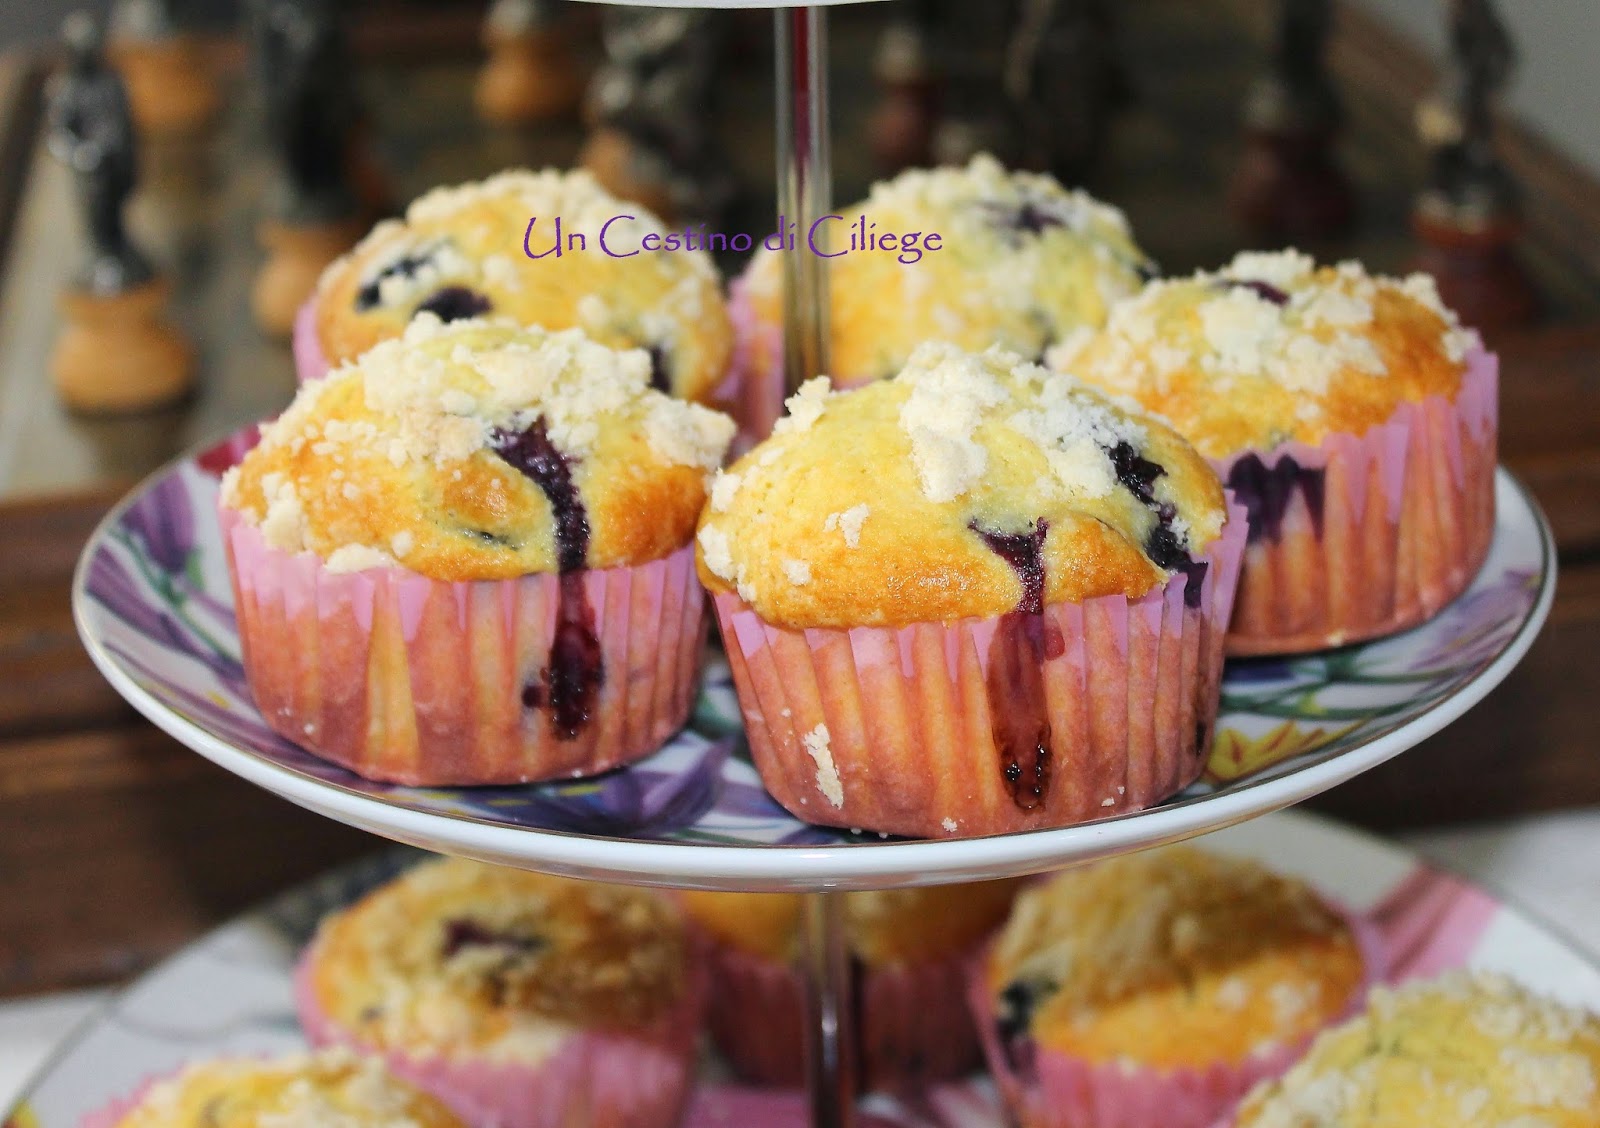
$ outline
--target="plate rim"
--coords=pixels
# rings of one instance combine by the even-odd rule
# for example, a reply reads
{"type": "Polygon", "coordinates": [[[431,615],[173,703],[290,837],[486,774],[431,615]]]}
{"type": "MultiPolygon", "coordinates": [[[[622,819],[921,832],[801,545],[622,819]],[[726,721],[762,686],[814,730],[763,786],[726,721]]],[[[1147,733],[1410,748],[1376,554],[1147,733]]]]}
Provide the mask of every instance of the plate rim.
{"type": "Polygon", "coordinates": [[[304,773],[236,747],[175,712],[138,684],[103,647],[89,623],[88,569],[111,529],[154,483],[174,474],[212,444],[203,444],[146,475],[98,521],[75,565],[71,591],[73,618],[80,639],[98,670],[135,709],[167,734],[221,768],[306,809],[388,839],[428,849],[442,845],[467,857],[565,875],[660,887],[757,891],[842,890],[928,885],[1039,872],[1189,838],[1291,806],[1381,764],[1443,729],[1483,699],[1523,658],[1544,625],[1554,598],[1558,569],[1553,532],[1534,496],[1502,465],[1496,467],[1496,497],[1509,490],[1531,519],[1539,543],[1540,583],[1532,606],[1511,639],[1479,673],[1417,717],[1385,727],[1359,746],[1294,769],[1245,780],[1226,790],[1083,824],[972,838],[820,844],[751,844],[663,842],[507,825],[467,813],[419,811],[304,773]],[[1144,836],[1128,828],[1153,821],[1161,823],[1144,836]],[[517,843],[549,843],[550,849],[517,850],[517,843]],[[1264,803],[1255,792],[1278,785],[1264,803]]]}

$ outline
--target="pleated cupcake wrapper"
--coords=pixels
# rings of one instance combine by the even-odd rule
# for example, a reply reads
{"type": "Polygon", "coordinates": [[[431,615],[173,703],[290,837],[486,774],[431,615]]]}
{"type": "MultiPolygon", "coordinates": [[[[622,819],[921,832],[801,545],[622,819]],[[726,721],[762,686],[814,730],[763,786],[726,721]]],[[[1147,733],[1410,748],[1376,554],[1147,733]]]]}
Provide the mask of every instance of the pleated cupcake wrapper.
{"type": "Polygon", "coordinates": [[[767,321],[760,317],[750,297],[748,280],[740,276],[729,285],[728,308],[734,340],[728,375],[716,397],[717,406],[734,417],[739,427],[734,446],[735,453],[741,453],[769,435],[777,419],[783,415],[785,395],[781,323],[767,321]]]}
{"type": "Polygon", "coordinates": [[[537,575],[505,580],[450,583],[431,580],[397,566],[334,574],[312,553],[290,555],[267,546],[258,529],[224,506],[219,512],[230,564],[244,664],[258,708],[275,732],[369,779],[423,786],[502,784],[595,774],[656,751],[686,720],[694,698],[704,631],[704,593],[695,576],[692,547],[646,565],[584,572],[583,579],[605,674],[584,727],[570,740],[555,732],[548,709],[524,704],[525,687],[544,683],[561,598],[559,576],[537,575]]]}
{"type": "MultiPolygon", "coordinates": [[[[734,333],[734,345],[728,375],[715,396],[716,405],[735,418],[739,428],[734,450],[737,455],[771,434],[774,423],[784,415],[786,396],[782,324],[762,319],[750,298],[747,280],[742,277],[730,283],[728,309],[734,333]]],[[[850,388],[871,382],[871,378],[842,376],[834,373],[831,380],[836,388],[850,388]]]]}
{"type": "MultiPolygon", "coordinates": [[[[960,1077],[980,1064],[981,1052],[965,999],[966,957],[958,957],[906,965],[858,968],[859,1043],[867,1089],[890,1088],[960,1077]]],[[[804,1080],[806,1055],[803,980],[793,967],[762,958],[718,941],[707,939],[713,987],[707,1019],[717,1050],[743,1079],[767,1085],[800,1086],[804,1080]]]]}
{"type": "Polygon", "coordinates": [[[1208,562],[1198,607],[1187,607],[1182,572],[1138,600],[1109,596],[1044,608],[1045,633],[1053,653],[1041,666],[1052,736],[1048,786],[1042,802],[1026,811],[1011,798],[996,749],[985,677],[999,617],[883,628],[793,630],[768,624],[734,594],[718,594],[715,603],[756,766],[768,791],[789,811],[807,822],[913,836],[974,836],[1067,825],[1149,807],[1188,785],[1201,773],[1219,702],[1223,644],[1245,539],[1244,510],[1231,502],[1224,530],[1204,554],[1208,562]]]}
{"type": "MultiPolygon", "coordinates": [[[[1214,1128],[1257,1083],[1281,1076],[1299,1059],[1317,1032],[1286,1046],[1255,1055],[1240,1063],[1218,1063],[1205,1067],[1163,1069],[1130,1062],[1093,1062],[1034,1044],[1029,1077],[1012,1070],[997,1037],[994,1003],[985,975],[989,953],[987,949],[970,964],[969,1003],[989,1067],[1005,1105],[1020,1128],[1214,1128]]],[[[1364,977],[1344,1007],[1325,1026],[1333,1026],[1361,1012],[1371,986],[1383,981],[1386,960],[1377,929],[1363,917],[1335,907],[1343,917],[1362,956],[1364,977]]]]}
{"type": "Polygon", "coordinates": [[[703,965],[694,961],[683,1001],[649,1027],[636,1033],[573,1031],[543,1060],[528,1064],[475,1057],[464,1051],[449,1055],[382,1051],[363,1043],[356,1033],[343,1027],[322,1008],[311,985],[311,969],[317,953],[314,943],[295,970],[294,993],[297,1013],[306,1036],[315,1048],[337,1044],[380,1057],[391,1072],[444,1102],[469,1125],[497,1128],[673,1128],[679,1122],[693,1083],[696,1043],[707,993],[703,965]]]}
{"type": "Polygon", "coordinates": [[[322,348],[318,337],[316,311],[317,297],[314,293],[298,310],[292,326],[291,346],[297,381],[302,384],[323,378],[331,367],[322,348]]]}
{"type": "MultiPolygon", "coordinates": [[[[1361,435],[1336,433],[1317,446],[1288,442],[1259,457],[1270,472],[1289,456],[1302,468],[1323,471],[1323,504],[1318,522],[1302,489],[1293,487],[1278,536],[1260,528],[1247,548],[1227,651],[1241,655],[1303,652],[1378,637],[1413,626],[1432,616],[1470,584],[1486,557],[1493,536],[1499,360],[1479,346],[1469,353],[1460,390],[1453,401],[1440,396],[1402,406],[1390,420],[1361,435]]],[[[1245,453],[1212,463],[1224,482],[1245,453]]]]}
{"type": "Polygon", "coordinates": [[[156,1085],[176,1078],[183,1071],[181,1067],[166,1074],[150,1076],[125,1096],[115,1098],[99,1108],[85,1115],[79,1122],[79,1128],[115,1128],[138,1107],[156,1085]]]}

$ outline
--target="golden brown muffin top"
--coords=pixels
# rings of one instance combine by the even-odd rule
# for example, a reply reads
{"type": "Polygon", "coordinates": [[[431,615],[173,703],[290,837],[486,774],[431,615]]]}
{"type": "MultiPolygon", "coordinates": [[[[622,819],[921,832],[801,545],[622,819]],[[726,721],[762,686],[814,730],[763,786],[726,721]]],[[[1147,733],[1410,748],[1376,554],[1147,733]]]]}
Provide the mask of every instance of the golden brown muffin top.
{"type": "Polygon", "coordinates": [[[847,392],[831,392],[820,377],[798,391],[773,435],[716,478],[698,536],[700,576],[712,591],[735,591],[767,622],[792,627],[845,627],[953,620],[1111,594],[1141,597],[1210,544],[1225,522],[1222,487],[1204,460],[1165,425],[1125,411],[1088,386],[998,349],[975,355],[941,343],[922,346],[896,377],[847,392]]]}
{"type": "Polygon", "coordinates": [[[318,287],[316,325],[319,342],[331,366],[351,360],[381,341],[398,336],[419,311],[432,311],[444,318],[498,315],[550,329],[581,328],[593,339],[616,348],[643,348],[652,354],[654,385],[681,397],[704,401],[723,377],[731,350],[731,331],[716,269],[709,255],[700,250],[615,257],[634,251],[645,234],[663,232],[662,222],[644,207],[609,196],[586,171],[508,171],[476,183],[436,189],[412,202],[403,221],[381,222],[359,245],[324,271],[318,287]],[[530,258],[555,246],[555,219],[560,216],[562,254],[530,258]],[[607,233],[606,250],[600,246],[601,228],[620,215],[607,233]],[[583,236],[582,250],[570,237],[583,236]]]}
{"type": "Polygon", "coordinates": [[[665,557],[688,543],[705,498],[708,472],[720,464],[734,430],[731,419],[649,388],[647,356],[639,350],[618,352],[589,340],[580,330],[549,331],[475,319],[444,324],[426,315],[355,362],[301,388],[293,404],[263,431],[261,442],[223,481],[223,501],[260,528],[269,545],[286,552],[314,551],[334,572],[397,564],[438,581],[493,580],[530,574],[638,564],[665,557]]]}
{"type": "Polygon", "coordinates": [[[117,1128],[323,1128],[464,1128],[464,1124],[440,1102],[388,1074],[379,1061],[360,1058],[343,1049],[327,1049],[318,1053],[275,1060],[227,1059],[192,1064],[176,1077],[154,1084],[117,1123],[117,1128]]]}
{"type": "Polygon", "coordinates": [[[1150,283],[1139,296],[1117,306],[1102,332],[1081,334],[1051,352],[1049,363],[1113,392],[1128,395],[1163,417],[1209,458],[1224,458],[1246,449],[1267,450],[1289,440],[1315,445],[1334,432],[1360,434],[1391,417],[1401,404],[1457,394],[1465,368],[1464,359],[1477,340],[1441,302],[1432,277],[1416,273],[1403,280],[1370,276],[1358,262],[1318,268],[1310,257],[1291,250],[1275,253],[1242,253],[1221,271],[1150,283]]]}
{"type": "MultiPolygon", "coordinates": [[[[847,941],[853,954],[869,967],[883,967],[954,958],[968,951],[1003,919],[1019,886],[1015,879],[922,888],[845,893],[847,941]]],[[[794,893],[717,893],[689,891],[680,895],[687,915],[721,943],[767,961],[790,964],[799,958],[801,897],[794,893]]]]}
{"type": "Polygon", "coordinates": [[[684,997],[689,954],[681,914],[668,898],[646,890],[565,879],[456,859],[426,862],[323,922],[316,939],[311,974],[315,998],[338,1024],[375,1049],[462,1054],[526,1062],[541,1060],[572,1029],[641,1029],[660,1019],[684,997]]]}
{"type": "MultiPolygon", "coordinates": [[[[851,385],[897,373],[924,340],[943,340],[975,351],[997,344],[1032,358],[1082,326],[1099,327],[1113,302],[1135,293],[1154,267],[1134,242],[1123,213],[1083,192],[1066,190],[1052,176],[1009,170],[984,153],[962,168],[912,169],[873,187],[867,199],[844,209],[817,229],[819,251],[839,256],[829,259],[831,368],[838,382],[851,385]],[[850,250],[851,231],[874,238],[894,234],[892,250],[850,250]],[[918,236],[911,252],[900,249],[907,232],[918,236]],[[930,234],[938,237],[937,249],[923,250],[930,234]]],[[[781,320],[781,255],[763,247],[754,257],[745,275],[746,292],[759,319],[771,325],[781,320]]]]}
{"type": "Polygon", "coordinates": [[[1235,1061],[1292,1044],[1321,1028],[1349,1005],[1364,976],[1362,957],[1346,923],[1303,883],[1272,873],[1254,862],[1183,847],[1169,846],[1068,871],[1021,894],[993,949],[986,972],[1002,1028],[1011,1035],[1029,1033],[1044,1046],[1101,1062],[1124,1058],[1161,1068],[1235,1061]]]}
{"type": "Polygon", "coordinates": [[[1433,981],[1414,981],[1394,990],[1374,989],[1366,1013],[1320,1036],[1308,1054],[1279,1081],[1262,1084],[1241,1106],[1237,1128],[1415,1128],[1438,1125],[1453,1128],[1589,1128],[1600,1123],[1600,1017],[1541,998],[1501,975],[1455,970],[1433,981]]]}

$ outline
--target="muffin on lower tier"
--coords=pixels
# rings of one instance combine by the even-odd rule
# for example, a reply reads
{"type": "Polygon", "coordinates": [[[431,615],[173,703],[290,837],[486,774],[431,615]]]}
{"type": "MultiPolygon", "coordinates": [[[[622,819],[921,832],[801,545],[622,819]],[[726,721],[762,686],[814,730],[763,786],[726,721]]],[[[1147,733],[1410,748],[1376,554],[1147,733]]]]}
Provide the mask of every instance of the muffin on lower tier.
{"type": "Polygon", "coordinates": [[[705,993],[704,972],[674,902],[650,891],[563,879],[454,859],[426,862],[323,922],[296,971],[296,1002],[304,1030],[314,1043],[343,1045],[381,1056],[392,1071],[441,1098],[470,1124],[514,1128],[666,1128],[677,1123],[690,1086],[705,993]]]}
{"type": "Polygon", "coordinates": [[[703,598],[688,547],[707,484],[733,433],[731,419],[649,389],[649,360],[642,351],[615,352],[571,330],[554,333],[481,320],[443,324],[426,316],[355,363],[302,388],[295,401],[222,483],[221,510],[246,673],[263,718],[281,735],[370,779],[421,785],[512,783],[597,773],[652,753],[683,724],[692,703],[703,636],[703,598]]]}
{"type": "Polygon", "coordinates": [[[1024,1128],[1208,1128],[1259,1080],[1282,1072],[1320,1029],[1355,1010],[1376,970],[1377,957],[1365,935],[1298,881],[1273,874],[1256,864],[1186,847],[1170,847],[1071,870],[1022,893],[992,947],[974,967],[970,996],[989,1063],[1011,1115],[1024,1128]]]}
{"type": "Polygon", "coordinates": [[[275,1060],[223,1059],[190,1065],[172,1077],[151,1082],[134,1095],[84,1119],[82,1128],[264,1128],[335,1125],[341,1128],[469,1128],[444,1104],[388,1073],[378,1060],[360,1057],[340,1048],[275,1060]]]}
{"type": "Polygon", "coordinates": [[[649,355],[651,385],[681,398],[707,402],[725,378],[733,338],[716,267],[705,249],[639,254],[652,235],[657,246],[665,233],[661,221],[646,208],[608,195],[587,172],[509,170],[479,182],[434,189],[411,203],[403,219],[381,222],[358,246],[328,267],[295,324],[294,352],[300,380],[317,379],[383,341],[399,337],[414,317],[430,315],[445,319],[497,316],[551,330],[578,328],[598,342],[618,349],[641,348],[649,355]]]}
{"type": "Polygon", "coordinates": [[[768,789],[791,813],[814,823],[917,836],[968,836],[1064,825],[1150,806],[1196,779],[1210,746],[1220,687],[1222,644],[1245,533],[1241,511],[1229,513],[1219,481],[1200,456],[1160,422],[1125,413],[1091,389],[1000,349],[977,354],[928,344],[896,378],[837,393],[821,378],[803,387],[773,435],[716,478],[698,536],[700,575],[712,591],[755,762],[768,789]]]}
{"type": "MultiPolygon", "coordinates": [[[[845,894],[847,941],[857,972],[860,1067],[856,1076],[868,1089],[920,1084],[962,1076],[980,1064],[982,1055],[965,1001],[965,968],[977,945],[1003,920],[1018,885],[1012,880],[926,888],[845,894]]],[[[799,1086],[805,1077],[804,986],[798,969],[802,902],[797,894],[686,893],[681,898],[691,924],[708,938],[712,988],[708,1022],[718,1050],[742,1077],[762,1084],[799,1086]]]]}
{"type": "Polygon", "coordinates": [[[1455,970],[1433,981],[1415,981],[1393,990],[1375,989],[1365,1013],[1319,1037],[1307,1055],[1280,1079],[1257,1087],[1227,1124],[1232,1128],[1587,1128],[1600,1124],[1600,1016],[1544,999],[1498,974],[1455,970]]]}
{"type": "Polygon", "coordinates": [[[1408,628],[1430,617],[1466,588],[1485,560],[1494,529],[1498,362],[1440,301],[1432,278],[1420,274],[1401,280],[1370,276],[1356,262],[1318,269],[1308,256],[1288,252],[1239,254],[1223,271],[1150,284],[1139,297],[1116,307],[1103,331],[1084,334],[1053,352],[1051,363],[1163,416],[1207,457],[1250,514],[1250,537],[1227,647],[1238,654],[1290,653],[1350,643],[1408,628]]]}
{"type": "MultiPolygon", "coordinates": [[[[976,351],[996,344],[1034,359],[1081,327],[1099,328],[1115,301],[1133,295],[1156,268],[1135,243],[1125,216],[1117,209],[1039,173],[1009,170],[985,153],[959,168],[911,169],[873,187],[868,198],[816,223],[815,231],[792,231],[799,252],[828,254],[830,376],[838,387],[851,387],[898,373],[921,343],[934,339],[976,351]]],[[[736,384],[741,433],[764,439],[783,410],[782,263],[786,254],[763,245],[729,291],[736,341],[730,382],[736,384]]]]}

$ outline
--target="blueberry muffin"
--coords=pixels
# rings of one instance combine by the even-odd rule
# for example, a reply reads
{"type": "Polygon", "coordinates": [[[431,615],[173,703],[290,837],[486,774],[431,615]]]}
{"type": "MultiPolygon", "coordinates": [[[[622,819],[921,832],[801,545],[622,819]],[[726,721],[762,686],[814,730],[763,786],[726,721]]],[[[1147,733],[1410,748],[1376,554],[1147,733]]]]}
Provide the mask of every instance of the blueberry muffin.
{"type": "MultiPolygon", "coordinates": [[[[354,250],[327,268],[298,330],[307,355],[320,354],[323,369],[350,362],[379,342],[398,337],[417,314],[431,313],[443,320],[497,315],[553,330],[578,327],[597,342],[620,349],[641,348],[649,355],[651,385],[680,397],[705,402],[723,378],[733,344],[715,265],[704,251],[632,255],[646,235],[663,233],[661,222],[644,207],[608,196],[587,172],[509,171],[476,183],[435,189],[410,204],[403,221],[381,222],[354,250]]],[[[302,379],[318,376],[314,360],[302,360],[302,379]]]]}
{"type": "Polygon", "coordinates": [[[1110,1128],[1159,1123],[1165,1128],[1207,1128],[1258,1080],[1284,1069],[1317,1032],[1357,1006],[1372,969],[1348,922],[1300,882],[1273,874],[1256,863],[1174,846],[1067,871],[1020,895],[1009,920],[973,976],[973,1002],[992,1067],[1012,1115],[1026,1128],[1110,1128]]]}
{"type": "Polygon", "coordinates": [[[715,600],[755,758],[767,787],[791,811],[814,822],[903,834],[980,834],[1063,824],[1147,806],[1192,781],[1208,746],[1219,686],[1221,629],[1230,599],[1243,522],[1229,518],[1217,476],[1180,437],[1155,420],[1128,413],[1084,385],[999,349],[973,355],[947,345],[927,345],[898,376],[845,393],[813,380],[798,393],[774,434],[717,477],[698,534],[699,572],[715,600]]]}
{"type": "Polygon", "coordinates": [[[302,1023],[314,1043],[344,1045],[382,1056],[394,1072],[433,1092],[470,1123],[522,1128],[577,1122],[645,1128],[675,1124],[689,1087],[704,993],[703,975],[678,910],[669,898],[644,890],[563,879],[460,860],[428,861],[323,922],[297,970],[296,995],[302,1023]]]}
{"type": "Polygon", "coordinates": [[[312,1055],[271,1060],[226,1059],[193,1064],[170,1078],[153,1082],[128,1102],[86,1119],[85,1128],[276,1128],[283,1125],[313,1126],[337,1125],[341,1128],[465,1128],[466,1122],[457,1118],[444,1104],[390,1075],[376,1059],[364,1059],[339,1048],[312,1055]]]}
{"type": "Polygon", "coordinates": [[[1319,268],[1305,254],[1241,254],[1219,272],[1150,284],[1139,297],[1117,306],[1103,331],[1083,333],[1051,352],[1052,364],[1163,416],[1208,458],[1250,513],[1250,541],[1229,648],[1241,653],[1280,653],[1336,645],[1403,629],[1433,614],[1468,584],[1486,554],[1492,531],[1497,374],[1494,359],[1440,302],[1432,279],[1420,274],[1401,280],[1371,276],[1355,262],[1319,268]]]}
{"type": "MultiPolygon", "coordinates": [[[[1013,880],[913,889],[845,894],[847,941],[858,975],[861,1068],[857,1075],[868,1089],[922,1084],[964,1075],[981,1063],[981,1049],[965,1003],[965,967],[978,945],[1003,920],[1018,886],[1013,880]]],[[[688,918],[709,940],[712,988],[708,1022],[718,1050],[743,1078],[765,1084],[799,1086],[804,1077],[804,986],[798,971],[801,903],[799,895],[686,892],[681,897],[688,918]]]]}
{"type": "Polygon", "coordinates": [[[692,697],[700,642],[702,601],[689,546],[711,471],[720,463],[734,427],[728,418],[651,389],[646,353],[608,349],[575,330],[552,331],[477,320],[450,323],[426,316],[326,379],[308,385],[223,483],[221,501],[247,673],[262,714],[279,733],[370,778],[429,785],[519,782],[600,771],[651,752],[683,723],[692,697]]]}
{"type": "Polygon", "coordinates": [[[1544,999],[1499,975],[1456,971],[1433,981],[1416,981],[1394,990],[1375,989],[1366,1012],[1318,1038],[1308,1055],[1280,1079],[1257,1087],[1230,1123],[1237,1128],[1413,1128],[1422,1124],[1467,1128],[1585,1128],[1600,1123],[1600,1017],[1544,999]]]}
{"type": "MultiPolygon", "coordinates": [[[[979,155],[965,167],[909,171],[873,187],[869,197],[816,227],[816,250],[828,258],[830,372],[837,386],[851,386],[898,373],[921,343],[939,339],[977,352],[996,344],[1035,359],[1080,328],[1101,326],[1115,301],[1134,294],[1155,268],[1135,243],[1122,212],[1041,174],[1008,171],[989,155],[979,155]]],[[[757,437],[764,437],[779,413],[782,394],[782,255],[764,246],[734,286],[733,304],[747,421],[757,437]]],[[[793,232],[801,251],[812,232],[793,232]]]]}

